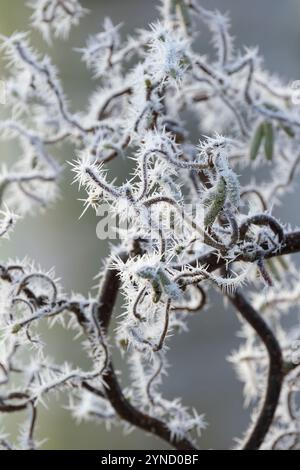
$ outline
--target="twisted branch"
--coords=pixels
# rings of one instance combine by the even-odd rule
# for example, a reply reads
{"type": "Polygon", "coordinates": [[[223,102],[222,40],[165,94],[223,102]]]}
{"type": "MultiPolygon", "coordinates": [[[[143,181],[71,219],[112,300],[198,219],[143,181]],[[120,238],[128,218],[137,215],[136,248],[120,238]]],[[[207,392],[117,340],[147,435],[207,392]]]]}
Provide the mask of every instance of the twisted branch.
{"type": "MultiPolygon", "coordinates": [[[[122,390],[114,369],[113,362],[110,358],[104,377],[106,385],[106,395],[110,403],[120,418],[135,426],[160,438],[178,450],[196,450],[193,445],[187,438],[177,438],[173,436],[163,421],[153,417],[135,408],[125,397],[122,390]]],[[[99,304],[97,315],[99,323],[104,334],[107,335],[109,329],[110,323],[120,286],[119,272],[115,269],[107,269],[101,284],[98,300],[99,304]]],[[[129,255],[125,252],[121,252],[120,257],[124,262],[129,255]]]]}
{"type": "Polygon", "coordinates": [[[269,368],[267,385],[267,389],[262,407],[255,424],[244,444],[243,450],[258,450],[263,442],[268,432],[273,420],[277,408],[284,379],[284,372],[282,352],[279,343],[271,330],[267,324],[241,293],[237,291],[234,295],[227,295],[232,304],[238,311],[246,322],[250,324],[262,341],[267,350],[269,357],[269,368]]]}

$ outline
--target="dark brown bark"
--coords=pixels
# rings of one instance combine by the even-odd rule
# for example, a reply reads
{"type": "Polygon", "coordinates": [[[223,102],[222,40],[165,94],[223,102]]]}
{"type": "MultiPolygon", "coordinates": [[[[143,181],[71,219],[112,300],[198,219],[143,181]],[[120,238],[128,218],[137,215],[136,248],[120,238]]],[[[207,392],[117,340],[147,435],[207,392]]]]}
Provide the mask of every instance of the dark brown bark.
{"type": "Polygon", "coordinates": [[[246,322],[250,324],[260,338],[267,350],[269,357],[269,368],[267,384],[267,388],[263,404],[253,428],[247,438],[243,448],[245,450],[258,450],[262,444],[272,423],[278,404],[284,377],[284,367],[281,349],[279,344],[273,333],[267,324],[259,314],[239,291],[232,295],[227,295],[233,305],[239,312],[246,322]]]}
{"type": "MultiPolygon", "coordinates": [[[[247,301],[240,292],[229,297],[232,303],[243,317],[255,330],[263,342],[268,352],[270,362],[267,389],[265,399],[257,420],[244,446],[245,451],[259,449],[271,425],[278,403],[284,377],[282,356],[280,347],[274,335],[266,323],[247,301]]],[[[118,415],[129,423],[155,435],[161,438],[177,449],[196,450],[190,441],[185,439],[175,440],[163,422],[136,409],[124,396],[111,361],[108,366],[105,378],[107,386],[106,395],[118,415]]],[[[109,325],[120,286],[120,281],[116,270],[107,270],[99,294],[99,300],[98,319],[106,335],[108,333],[109,325]]],[[[282,248],[266,254],[267,258],[300,252],[300,230],[286,234],[282,248]]],[[[212,272],[224,266],[226,262],[214,250],[195,260],[193,264],[199,263],[207,266],[209,271],[212,272]]],[[[259,260],[261,256],[261,251],[251,257],[251,263],[259,260]]],[[[249,257],[240,256],[234,261],[250,262],[249,257]]],[[[122,253],[123,261],[129,255],[122,253]]]]}
{"type": "MultiPolygon", "coordinates": [[[[300,231],[295,231],[285,235],[285,240],[283,245],[281,249],[277,249],[272,252],[267,253],[265,257],[267,259],[283,255],[294,254],[300,252],[300,231]]],[[[226,265],[227,261],[219,256],[218,252],[211,250],[210,252],[196,259],[191,261],[191,266],[195,266],[200,265],[207,266],[208,271],[212,272],[226,265]]],[[[261,257],[261,251],[254,253],[251,257],[252,262],[258,261],[261,257]]],[[[234,261],[239,261],[250,262],[249,257],[240,255],[234,261]]]]}
{"type": "MultiPolygon", "coordinates": [[[[121,387],[114,370],[112,359],[108,364],[104,378],[106,385],[106,395],[112,406],[120,418],[137,427],[162,439],[170,445],[179,450],[196,450],[192,443],[188,439],[182,438],[177,439],[173,436],[164,422],[137,409],[126,399],[122,391],[121,387]]],[[[115,303],[116,302],[120,286],[119,272],[114,269],[107,269],[100,288],[99,297],[99,306],[97,314],[99,322],[104,334],[107,335],[115,303]]],[[[129,254],[123,252],[120,255],[121,259],[125,260],[129,254]]]]}

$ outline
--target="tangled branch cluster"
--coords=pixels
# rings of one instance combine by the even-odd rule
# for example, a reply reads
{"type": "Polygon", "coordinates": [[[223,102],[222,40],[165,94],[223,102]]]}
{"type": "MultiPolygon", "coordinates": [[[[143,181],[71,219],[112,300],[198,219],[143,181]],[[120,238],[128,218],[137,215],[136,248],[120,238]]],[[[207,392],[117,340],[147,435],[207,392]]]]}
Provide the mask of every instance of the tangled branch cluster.
{"type": "MultiPolygon", "coordinates": [[[[300,383],[299,327],[285,331],[282,318],[300,301],[299,274],[288,256],[300,250],[300,233],[282,224],[272,213],[282,197],[291,187],[299,164],[300,111],[293,103],[293,91],[266,72],[256,49],[235,50],[228,17],[204,9],[194,0],[162,0],[160,7],[161,20],[125,40],[120,35],[120,26],[106,19],[101,32],[89,38],[85,47],[79,49],[82,59],[100,85],[92,95],[85,111],[73,113],[70,109],[56,70],[49,57],[43,57],[31,48],[28,33],[20,33],[1,38],[1,47],[11,72],[7,79],[7,100],[14,117],[0,123],[1,137],[17,140],[21,147],[20,159],[9,168],[3,167],[0,175],[1,215],[0,236],[7,237],[19,219],[56,201],[60,176],[65,163],[56,161],[52,151],[62,142],[71,141],[76,155],[72,164],[76,182],[86,190],[85,210],[91,207],[96,210],[104,203],[129,226],[125,234],[120,232],[121,243],[114,248],[99,275],[99,290],[96,296],[65,295],[53,273],[44,273],[28,260],[8,262],[0,266],[1,291],[0,413],[16,413],[26,410],[29,418],[21,425],[19,442],[12,442],[3,430],[0,443],[4,449],[34,449],[38,444],[35,433],[40,404],[51,394],[68,390],[68,408],[77,420],[100,420],[107,424],[120,423],[127,429],[138,427],[161,438],[177,449],[198,449],[197,438],[207,426],[204,416],[184,406],[180,399],[168,400],[160,393],[160,385],[169,368],[167,358],[169,334],[187,330],[188,316],[205,308],[210,288],[214,287],[235,306],[242,319],[243,345],[230,358],[244,384],[246,405],[254,404],[251,426],[238,446],[247,449],[283,449],[300,447],[299,393],[300,383]],[[48,358],[40,334],[40,323],[58,324],[76,332],[76,339],[90,359],[91,369],[85,372],[72,364],[56,364],[48,358]],[[112,361],[109,325],[119,291],[123,297],[123,307],[114,339],[129,365],[131,386],[123,390],[112,361]],[[118,185],[110,178],[109,161],[122,157],[134,159],[135,171],[124,184],[118,185]],[[193,48],[196,32],[204,24],[210,29],[216,54],[215,59],[203,56],[193,48]],[[192,114],[204,138],[196,146],[191,140],[183,119],[186,111],[192,114]],[[254,182],[254,170],[266,168],[266,180],[254,182]],[[245,169],[250,176],[248,184],[241,187],[238,174],[245,169]],[[241,287],[246,284],[251,298],[247,300],[241,287]]],[[[32,24],[50,41],[52,36],[64,37],[86,12],[76,0],[38,0],[33,2],[32,24]]]]}

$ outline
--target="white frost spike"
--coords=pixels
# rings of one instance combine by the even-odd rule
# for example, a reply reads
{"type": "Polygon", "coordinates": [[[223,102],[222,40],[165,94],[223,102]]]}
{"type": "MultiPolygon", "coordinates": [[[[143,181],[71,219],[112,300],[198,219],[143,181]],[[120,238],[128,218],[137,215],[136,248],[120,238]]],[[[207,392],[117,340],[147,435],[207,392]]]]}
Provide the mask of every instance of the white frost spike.
{"type": "Polygon", "coordinates": [[[105,18],[103,25],[103,31],[93,36],[88,39],[86,47],[81,49],[77,49],[82,55],[82,60],[86,63],[87,67],[93,70],[95,77],[100,77],[105,71],[110,64],[112,53],[116,51],[120,45],[120,37],[119,32],[122,25],[121,24],[114,26],[110,18],[105,18]]]}
{"type": "Polygon", "coordinates": [[[0,210],[0,237],[9,239],[10,234],[13,230],[19,217],[8,209],[8,207],[7,206],[4,210],[0,210]]]}
{"type": "Polygon", "coordinates": [[[151,72],[151,74],[155,80],[159,80],[163,81],[169,78],[179,81],[183,78],[185,70],[187,69],[187,59],[185,53],[188,44],[187,40],[183,38],[171,31],[166,30],[160,23],[152,24],[153,38],[150,43],[150,54],[148,59],[151,72]]]}
{"type": "Polygon", "coordinates": [[[52,35],[55,37],[67,38],[72,27],[78,25],[81,18],[90,11],[82,7],[78,0],[31,0],[28,4],[34,11],[31,18],[33,27],[39,30],[47,41],[51,42],[52,35]]]}
{"type": "MultiPolygon", "coordinates": [[[[5,96],[0,97],[6,115],[12,116],[0,124],[1,138],[16,144],[16,157],[2,164],[0,175],[0,236],[7,239],[19,216],[28,218],[36,208],[44,209],[56,200],[67,147],[72,146],[76,160],[71,164],[75,183],[86,192],[84,212],[91,206],[102,219],[98,237],[113,239],[109,247],[110,254],[97,277],[97,292],[86,297],[63,291],[53,271],[46,272],[28,259],[1,260],[0,265],[0,411],[28,418],[9,443],[5,433],[0,433],[0,447],[6,449],[36,449],[35,427],[39,420],[39,402],[47,404],[50,394],[62,398],[60,392],[67,392],[70,410],[77,421],[96,420],[109,426],[122,420],[128,433],[132,423],[163,438],[176,448],[199,448],[194,440],[206,426],[203,416],[183,405],[180,400],[163,397],[164,379],[169,368],[166,357],[169,348],[177,345],[169,336],[188,331],[192,314],[209,307],[210,287],[218,286],[225,301],[232,301],[240,313],[242,344],[230,359],[244,385],[245,404],[253,404],[250,434],[268,430],[267,435],[251,438],[265,449],[300,448],[299,380],[300,328],[287,316],[300,302],[300,270],[283,254],[298,251],[299,231],[271,216],[282,196],[291,190],[299,168],[300,108],[295,101],[298,82],[291,86],[266,71],[256,49],[234,50],[227,16],[204,9],[195,0],[161,0],[162,19],[148,28],[136,31],[125,42],[120,35],[120,27],[105,19],[102,29],[91,36],[79,52],[99,84],[89,97],[87,107],[78,111],[69,103],[52,60],[30,47],[29,33],[17,33],[8,38],[0,35],[0,46],[6,66],[5,96]],[[70,331],[73,341],[72,364],[52,360],[48,331],[53,326],[56,341],[60,339],[59,329],[70,331]],[[217,60],[204,55],[194,44],[199,28],[198,19],[208,25],[217,54],[217,60]],[[119,347],[130,375],[123,380],[129,385],[124,390],[114,363],[114,346],[119,347]],[[110,323],[117,297],[123,306],[113,333],[110,323]],[[191,129],[204,133],[198,148],[193,141],[191,129]],[[262,292],[259,272],[273,286],[262,292]],[[82,352],[90,365],[88,371],[82,370],[75,360],[85,361],[82,352]],[[273,417],[255,426],[262,406],[261,416],[273,417]],[[261,172],[255,183],[252,168],[261,172]],[[256,312],[247,305],[248,296],[256,312]]],[[[86,12],[79,0],[31,0],[32,24],[48,39],[66,36],[86,12]]],[[[79,262],[88,249],[85,237],[80,248],[79,262]]]]}

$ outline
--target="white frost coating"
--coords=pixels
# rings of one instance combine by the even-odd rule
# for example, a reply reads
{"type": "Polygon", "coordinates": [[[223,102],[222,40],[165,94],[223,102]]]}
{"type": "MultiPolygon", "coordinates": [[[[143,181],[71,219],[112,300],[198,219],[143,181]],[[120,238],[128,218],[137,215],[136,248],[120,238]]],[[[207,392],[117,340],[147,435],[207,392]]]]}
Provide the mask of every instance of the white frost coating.
{"type": "MultiPolygon", "coordinates": [[[[15,440],[0,431],[0,448],[35,449],[39,444],[35,435],[36,414],[49,395],[67,391],[71,413],[77,421],[94,420],[104,422],[108,427],[121,422],[127,432],[130,427],[109,399],[105,382],[111,358],[111,342],[115,342],[129,366],[130,378],[121,401],[127,400],[141,413],[161,421],[164,431],[169,430],[169,443],[176,446],[180,440],[189,439],[191,446],[206,427],[204,416],[183,405],[180,399],[166,399],[162,394],[162,383],[170,367],[167,360],[170,336],[188,330],[190,316],[204,307],[212,286],[227,297],[247,285],[247,294],[277,337],[290,373],[286,377],[280,402],[273,423],[262,448],[299,448],[300,425],[297,395],[299,391],[300,337],[299,328],[285,329],[282,317],[300,304],[299,272],[290,259],[268,258],[284,245],[282,225],[273,214],[282,196],[292,188],[299,164],[300,108],[293,103],[293,91],[264,70],[257,48],[238,50],[234,48],[229,19],[220,13],[208,11],[192,0],[161,0],[160,19],[148,28],[134,32],[127,38],[123,37],[121,27],[105,19],[102,30],[87,39],[86,45],[76,50],[97,81],[84,110],[73,112],[62,86],[58,71],[50,59],[31,48],[28,33],[17,33],[8,38],[0,35],[0,45],[8,71],[5,80],[5,103],[13,117],[0,123],[0,138],[18,141],[19,158],[0,170],[0,238],[8,238],[20,217],[27,218],[38,210],[46,210],[63,192],[60,177],[64,168],[75,173],[74,182],[86,192],[83,214],[91,208],[98,212],[104,203],[110,214],[129,227],[115,227],[121,245],[113,249],[97,277],[101,289],[119,279],[123,307],[114,336],[108,341],[102,316],[107,321],[110,298],[100,303],[97,295],[65,294],[52,270],[48,273],[28,260],[10,260],[0,266],[0,411],[27,411],[25,425],[20,427],[20,440],[15,440]],[[86,371],[71,363],[55,363],[47,353],[40,324],[46,323],[74,331],[76,344],[89,359],[90,368],[86,371]],[[193,45],[198,31],[206,25],[211,32],[216,57],[203,56],[193,45]],[[109,163],[122,158],[131,162],[132,170],[121,183],[115,179],[109,163]],[[74,160],[66,166],[58,146],[66,141],[74,146],[74,160]],[[191,139],[185,111],[191,114],[199,134],[196,142],[191,139]],[[215,274],[209,264],[212,249],[225,266],[215,274]],[[254,180],[257,168],[266,177],[259,184],[254,180]],[[18,370],[18,386],[12,378],[18,370]],[[241,258],[251,266],[240,263],[241,258]]],[[[249,324],[241,323],[243,343],[229,358],[244,384],[245,405],[254,404],[256,409],[265,396],[268,361],[267,353],[249,324]]],[[[31,0],[32,26],[40,30],[47,41],[66,36],[87,11],[75,0],[31,0]]],[[[187,367],[195,367],[196,359],[192,357],[187,367]]]]}

